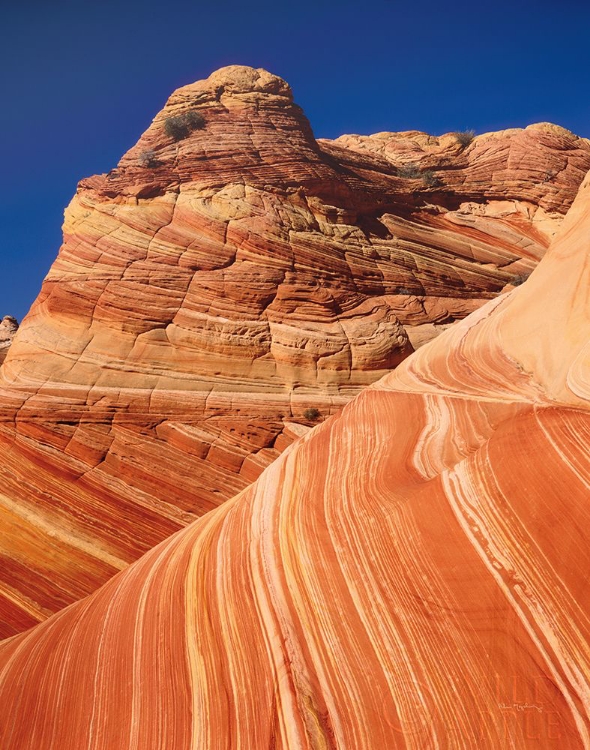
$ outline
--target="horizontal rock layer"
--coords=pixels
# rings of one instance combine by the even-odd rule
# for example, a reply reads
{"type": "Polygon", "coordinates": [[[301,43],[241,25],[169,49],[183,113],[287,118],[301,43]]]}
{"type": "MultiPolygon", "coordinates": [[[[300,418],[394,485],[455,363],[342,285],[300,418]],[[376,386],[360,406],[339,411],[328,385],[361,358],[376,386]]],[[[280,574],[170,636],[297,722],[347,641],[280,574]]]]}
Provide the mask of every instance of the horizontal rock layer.
{"type": "Polygon", "coordinates": [[[286,450],[250,488],[158,546],[87,599],[0,646],[0,739],[3,746],[29,750],[54,750],[60,747],[179,750],[191,748],[435,748],[586,748],[590,746],[590,589],[587,582],[590,468],[590,177],[584,184],[555,244],[525,286],[490,302],[419,351],[333,417],[286,450]]]}
{"type": "Polygon", "coordinates": [[[316,141],[286,82],[261,70],[233,66],[175,92],[143,136],[112,172],[82,181],[66,213],[63,246],[3,365],[0,386],[0,633],[10,636],[93,590],[161,540],[246,487],[299,434],[336,411],[364,386],[381,377],[437,332],[525,278],[535,266],[561,222],[590,163],[590,143],[556,126],[542,125],[478,136],[467,145],[451,134],[437,139],[417,132],[316,141]]]}

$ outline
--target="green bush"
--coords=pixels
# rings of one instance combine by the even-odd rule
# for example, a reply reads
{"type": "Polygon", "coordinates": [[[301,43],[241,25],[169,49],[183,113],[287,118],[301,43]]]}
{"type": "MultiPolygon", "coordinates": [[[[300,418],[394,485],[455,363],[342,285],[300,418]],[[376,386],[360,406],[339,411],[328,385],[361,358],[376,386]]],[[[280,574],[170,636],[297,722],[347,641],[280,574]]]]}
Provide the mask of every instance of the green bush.
{"type": "Polygon", "coordinates": [[[316,407],[311,407],[306,409],[303,413],[304,418],[309,421],[315,421],[320,417],[320,412],[316,407]]]}
{"type": "Polygon", "coordinates": [[[473,140],[475,136],[475,130],[466,130],[464,131],[458,131],[453,134],[457,142],[464,148],[470,145],[473,140]]]}
{"type": "Polygon", "coordinates": [[[165,133],[175,141],[179,141],[187,137],[191,131],[201,129],[205,127],[205,121],[202,115],[193,110],[177,116],[170,117],[165,120],[164,127],[165,133]]]}
{"type": "Polygon", "coordinates": [[[428,187],[435,187],[441,185],[441,181],[432,170],[427,170],[421,171],[417,165],[413,164],[409,164],[397,167],[397,176],[406,179],[421,179],[424,184],[428,187]]]}

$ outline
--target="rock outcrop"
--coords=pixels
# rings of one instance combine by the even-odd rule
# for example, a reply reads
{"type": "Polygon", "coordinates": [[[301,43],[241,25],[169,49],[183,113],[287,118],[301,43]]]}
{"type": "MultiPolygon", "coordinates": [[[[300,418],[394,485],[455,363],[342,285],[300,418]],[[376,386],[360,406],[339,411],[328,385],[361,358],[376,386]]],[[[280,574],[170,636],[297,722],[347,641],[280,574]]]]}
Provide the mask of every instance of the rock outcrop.
{"type": "Polygon", "coordinates": [[[0,322],[0,365],[3,363],[14,336],[18,328],[18,322],[13,316],[4,316],[0,322]]]}
{"type": "Polygon", "coordinates": [[[63,246],[1,369],[0,398],[0,634],[16,633],[90,592],[163,539],[242,490],[302,432],[335,411],[366,386],[396,366],[420,344],[527,276],[543,254],[590,165],[590,143],[558,127],[545,125],[478,136],[466,146],[451,134],[437,139],[418,133],[348,136],[333,142],[316,141],[286,82],[262,70],[230,66],[175,92],[139,141],[111,173],[83,180],[65,216],[63,246]]]}
{"type": "Polygon", "coordinates": [[[0,647],[0,745],[25,750],[52,750],[65,745],[78,748],[346,748],[573,749],[590,747],[590,590],[587,584],[590,468],[590,181],[588,177],[550,252],[524,285],[492,301],[424,347],[328,421],[291,446],[250,488],[167,540],[91,596],[0,647]]]}

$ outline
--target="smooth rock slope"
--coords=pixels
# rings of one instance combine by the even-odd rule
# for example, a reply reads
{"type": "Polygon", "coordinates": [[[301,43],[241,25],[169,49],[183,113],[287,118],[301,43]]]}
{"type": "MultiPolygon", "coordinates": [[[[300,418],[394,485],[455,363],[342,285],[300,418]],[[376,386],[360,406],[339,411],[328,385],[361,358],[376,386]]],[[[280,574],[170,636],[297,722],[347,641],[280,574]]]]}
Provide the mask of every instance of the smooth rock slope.
{"type": "Polygon", "coordinates": [[[155,548],[93,595],[0,646],[0,745],[20,749],[181,750],[191,748],[454,748],[556,748],[590,748],[590,549],[587,543],[590,514],[590,181],[587,177],[551,250],[523,286],[491,302],[420,350],[324,424],[287,449],[250,488],[155,548]]]}
{"type": "Polygon", "coordinates": [[[265,71],[233,66],[175,92],[139,141],[110,173],[83,180],[65,216],[63,245],[3,364],[0,390],[0,635],[16,633],[90,592],[164,538],[243,489],[297,437],[398,364],[419,345],[515,283],[521,283],[543,255],[590,164],[590,143],[562,129],[548,124],[478,136],[467,145],[451,134],[437,138],[414,132],[316,141],[286,82],[265,71]]]}

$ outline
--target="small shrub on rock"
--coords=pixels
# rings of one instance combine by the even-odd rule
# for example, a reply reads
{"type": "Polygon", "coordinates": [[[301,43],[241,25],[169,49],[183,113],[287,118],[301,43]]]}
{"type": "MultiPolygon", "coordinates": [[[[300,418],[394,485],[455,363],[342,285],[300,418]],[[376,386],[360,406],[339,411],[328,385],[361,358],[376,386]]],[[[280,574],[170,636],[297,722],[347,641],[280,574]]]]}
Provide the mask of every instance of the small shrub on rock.
{"type": "Polygon", "coordinates": [[[421,171],[417,165],[413,164],[408,164],[397,167],[397,176],[406,179],[421,179],[424,184],[428,187],[435,187],[443,184],[437,176],[432,170],[427,170],[421,171]]]}
{"type": "Polygon", "coordinates": [[[530,273],[522,273],[515,276],[514,276],[510,283],[514,286],[518,286],[524,283],[529,277],[530,273]]]}
{"type": "Polygon", "coordinates": [[[201,114],[193,110],[177,116],[170,117],[165,120],[164,127],[165,133],[175,141],[179,141],[184,139],[194,130],[202,129],[205,125],[205,120],[201,114]]]}
{"type": "Polygon", "coordinates": [[[421,177],[424,184],[428,187],[436,187],[442,185],[440,178],[431,170],[426,170],[421,173],[421,177]]]}
{"type": "Polygon", "coordinates": [[[470,145],[473,140],[475,136],[475,130],[466,130],[464,131],[460,131],[453,134],[457,142],[464,148],[470,145]]]}
{"type": "Polygon", "coordinates": [[[140,153],[138,158],[138,162],[142,167],[147,168],[153,168],[158,166],[158,161],[155,152],[152,150],[145,150],[140,153]]]}
{"type": "Polygon", "coordinates": [[[303,413],[304,418],[309,421],[315,421],[320,417],[320,412],[316,407],[311,407],[306,409],[303,413]]]}
{"type": "Polygon", "coordinates": [[[413,179],[417,179],[421,177],[421,173],[419,169],[416,165],[412,164],[408,164],[397,167],[397,176],[402,178],[413,179]]]}

